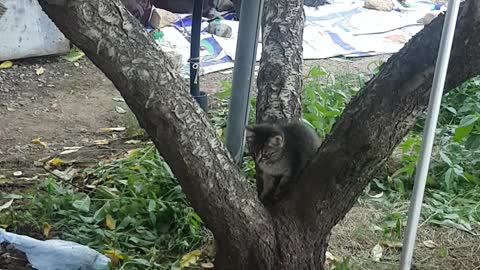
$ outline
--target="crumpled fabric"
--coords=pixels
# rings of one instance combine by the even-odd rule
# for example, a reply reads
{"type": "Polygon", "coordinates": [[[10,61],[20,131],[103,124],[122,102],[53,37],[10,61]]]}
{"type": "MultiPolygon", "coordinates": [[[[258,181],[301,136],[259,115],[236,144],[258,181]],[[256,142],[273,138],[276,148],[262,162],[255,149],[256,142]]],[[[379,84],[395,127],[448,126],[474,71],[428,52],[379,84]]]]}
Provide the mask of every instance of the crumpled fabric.
{"type": "Polygon", "coordinates": [[[142,25],[147,26],[150,18],[152,7],[151,1],[149,0],[122,0],[122,2],[128,11],[136,18],[140,21],[142,25]]]}
{"type": "Polygon", "coordinates": [[[108,270],[110,259],[104,255],[86,246],[73,242],[53,239],[44,241],[35,239],[27,236],[10,233],[0,228],[0,244],[4,243],[12,245],[17,250],[24,252],[29,262],[35,269],[42,270],[108,270]]]}

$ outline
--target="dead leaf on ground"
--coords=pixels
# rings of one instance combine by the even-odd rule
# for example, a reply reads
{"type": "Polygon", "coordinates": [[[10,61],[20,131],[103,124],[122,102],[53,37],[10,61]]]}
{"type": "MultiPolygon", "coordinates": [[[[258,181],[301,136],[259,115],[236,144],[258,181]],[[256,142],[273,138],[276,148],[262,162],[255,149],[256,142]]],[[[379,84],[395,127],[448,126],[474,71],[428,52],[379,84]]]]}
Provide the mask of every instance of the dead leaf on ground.
{"type": "Polygon", "coordinates": [[[94,144],[99,145],[108,145],[110,142],[108,140],[104,139],[100,140],[96,140],[95,139],[94,144]]]}
{"type": "Polygon", "coordinates": [[[65,170],[66,171],[55,170],[51,173],[53,174],[61,179],[65,181],[69,181],[69,180],[73,179],[73,178],[78,171],[79,170],[72,168],[74,167],[70,167],[65,170]]]}
{"type": "Polygon", "coordinates": [[[214,264],[210,262],[206,262],[208,263],[202,263],[201,266],[203,269],[204,270],[209,270],[214,269],[214,264]]]}
{"type": "Polygon", "coordinates": [[[115,97],[111,99],[118,102],[124,102],[124,99],[121,97],[115,97]]]}
{"type": "Polygon", "coordinates": [[[385,247],[391,248],[398,249],[402,248],[403,245],[402,242],[398,242],[385,240],[386,241],[380,241],[379,244],[385,247]]]}
{"type": "Polygon", "coordinates": [[[116,226],[116,222],[111,215],[107,215],[106,218],[106,227],[111,230],[115,230],[116,226]]]}
{"type": "Polygon", "coordinates": [[[371,195],[367,193],[368,196],[372,198],[381,198],[382,197],[384,193],[382,192],[379,193],[374,195],[371,195]]]}
{"type": "Polygon", "coordinates": [[[101,127],[100,132],[104,133],[115,132],[121,132],[126,130],[126,128],[124,127],[113,127],[109,128],[102,128],[101,127]]]}
{"type": "Polygon", "coordinates": [[[15,199],[11,199],[11,200],[7,202],[0,206],[0,213],[3,209],[4,210],[10,207],[12,204],[14,200],[15,199]]]}
{"type": "Polygon", "coordinates": [[[334,262],[340,262],[341,260],[341,259],[333,255],[331,252],[327,251],[325,255],[326,255],[326,259],[329,261],[334,262]]]}
{"type": "Polygon", "coordinates": [[[13,66],[13,62],[11,61],[4,61],[4,62],[0,64],[0,69],[8,69],[12,67],[13,66]]]}
{"type": "Polygon", "coordinates": [[[437,245],[437,244],[431,240],[427,240],[423,242],[424,246],[426,246],[428,248],[432,249],[438,246],[437,245]]]}
{"type": "Polygon", "coordinates": [[[73,147],[63,147],[63,149],[66,150],[61,152],[60,155],[65,155],[77,152],[78,151],[83,147],[79,146],[75,146],[73,147]]]}
{"type": "Polygon", "coordinates": [[[114,250],[108,250],[104,252],[104,255],[110,258],[111,261],[113,266],[119,266],[122,260],[123,262],[124,258],[125,257],[118,252],[114,250]]]}
{"type": "Polygon", "coordinates": [[[48,161],[48,165],[51,167],[55,167],[55,168],[63,166],[65,163],[62,159],[58,158],[55,158],[48,161]]]}
{"type": "Polygon", "coordinates": [[[373,261],[378,262],[379,262],[382,257],[383,253],[383,249],[381,245],[380,244],[376,244],[371,251],[371,254],[373,261]]]}
{"type": "Polygon", "coordinates": [[[124,143],[126,144],[138,144],[142,142],[139,140],[129,140],[124,143]]]}
{"type": "Polygon", "coordinates": [[[183,256],[182,257],[180,261],[180,267],[183,269],[187,267],[195,265],[200,257],[202,252],[199,250],[195,250],[188,253],[183,256]]]}
{"type": "Polygon", "coordinates": [[[116,106],[115,109],[117,113],[121,114],[125,114],[126,112],[126,110],[119,106],[116,106]]]}
{"type": "Polygon", "coordinates": [[[52,228],[50,224],[46,223],[44,223],[43,226],[43,234],[45,238],[49,238],[49,234],[51,230],[51,228],[52,228]]]}
{"type": "Polygon", "coordinates": [[[35,69],[36,74],[38,75],[42,75],[44,73],[45,69],[42,67],[35,69]]]}
{"type": "Polygon", "coordinates": [[[44,142],[42,142],[40,138],[35,138],[37,139],[32,139],[31,143],[40,145],[42,146],[46,149],[48,148],[48,144],[44,142]]]}

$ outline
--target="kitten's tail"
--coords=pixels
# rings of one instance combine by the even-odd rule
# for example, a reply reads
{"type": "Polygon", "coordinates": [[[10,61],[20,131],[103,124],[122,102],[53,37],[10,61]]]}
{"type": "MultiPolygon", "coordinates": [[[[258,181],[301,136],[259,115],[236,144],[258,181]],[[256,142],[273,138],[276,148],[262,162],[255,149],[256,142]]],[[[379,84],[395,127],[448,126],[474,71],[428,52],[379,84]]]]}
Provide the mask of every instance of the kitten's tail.
{"type": "Polygon", "coordinates": [[[0,18],[4,15],[7,10],[6,6],[4,4],[0,3],[0,18]]]}

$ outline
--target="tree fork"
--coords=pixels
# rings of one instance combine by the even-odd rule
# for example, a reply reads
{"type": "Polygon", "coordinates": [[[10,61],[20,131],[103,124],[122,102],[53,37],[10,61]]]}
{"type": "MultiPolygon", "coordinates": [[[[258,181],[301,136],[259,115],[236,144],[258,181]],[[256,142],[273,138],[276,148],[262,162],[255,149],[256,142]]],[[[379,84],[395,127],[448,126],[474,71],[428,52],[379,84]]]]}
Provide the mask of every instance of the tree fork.
{"type": "MultiPolygon", "coordinates": [[[[323,269],[330,230],[345,215],[379,166],[389,155],[426,107],[443,17],[439,17],[413,38],[399,53],[392,56],[382,69],[351,102],[318,152],[316,157],[285,198],[268,210],[261,204],[218,138],[207,117],[189,94],[185,83],[178,77],[168,56],[156,48],[152,40],[118,0],[40,0],[41,5],[60,30],[92,60],[116,86],[171,168],[192,205],[214,234],[219,246],[216,263],[216,269],[260,269],[270,270],[323,269]]],[[[260,110],[260,121],[299,117],[300,112],[298,92],[301,88],[301,81],[296,80],[302,60],[290,49],[282,50],[282,46],[293,46],[285,43],[281,46],[268,46],[263,49],[274,48],[269,55],[275,67],[291,60],[291,65],[284,65],[282,72],[276,75],[265,62],[270,60],[263,59],[259,75],[265,82],[274,81],[276,89],[260,88],[260,92],[271,92],[273,97],[280,98],[280,105],[260,110]],[[283,82],[277,76],[291,74],[297,74],[283,82]],[[284,93],[292,90],[291,85],[299,88],[293,93],[284,93]],[[286,103],[286,95],[295,100],[286,103]]],[[[453,49],[451,66],[446,86],[450,89],[480,72],[480,15],[480,1],[468,1],[463,4],[453,49]]],[[[293,27],[278,22],[272,26],[282,33],[292,33],[293,29],[303,29],[296,20],[289,20],[293,27]]],[[[267,15],[281,12],[271,3],[273,12],[266,14],[264,25],[275,19],[267,15]]],[[[304,12],[292,6],[289,14],[298,19],[304,12]]],[[[277,37],[272,29],[267,36],[273,43],[277,37]]]]}

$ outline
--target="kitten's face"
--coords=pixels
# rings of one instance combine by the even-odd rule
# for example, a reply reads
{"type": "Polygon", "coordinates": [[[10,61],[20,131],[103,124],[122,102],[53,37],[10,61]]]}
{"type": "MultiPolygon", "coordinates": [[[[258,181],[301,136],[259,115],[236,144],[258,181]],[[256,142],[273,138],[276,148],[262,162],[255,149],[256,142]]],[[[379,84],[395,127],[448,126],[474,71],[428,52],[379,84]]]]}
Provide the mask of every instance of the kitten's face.
{"type": "Polygon", "coordinates": [[[268,165],[276,162],[282,157],[284,144],[284,138],[282,132],[272,127],[267,126],[263,125],[258,125],[253,127],[246,127],[246,135],[247,145],[250,153],[258,164],[268,165]]]}

